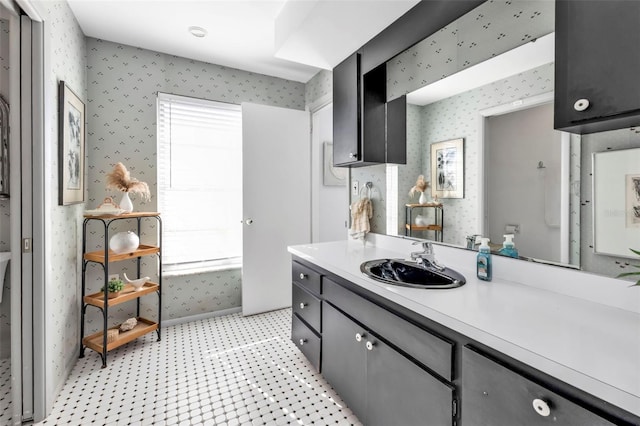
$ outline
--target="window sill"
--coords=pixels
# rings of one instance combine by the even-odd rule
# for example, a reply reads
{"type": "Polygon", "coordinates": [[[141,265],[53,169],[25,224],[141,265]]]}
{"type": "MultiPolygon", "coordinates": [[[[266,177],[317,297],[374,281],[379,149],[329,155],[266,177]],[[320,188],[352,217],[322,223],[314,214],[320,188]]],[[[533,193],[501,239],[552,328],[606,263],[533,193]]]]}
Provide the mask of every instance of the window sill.
{"type": "Polygon", "coordinates": [[[222,271],[231,270],[242,269],[242,263],[236,263],[238,264],[215,265],[199,267],[181,270],[177,270],[163,271],[163,277],[173,277],[203,274],[222,271]]]}

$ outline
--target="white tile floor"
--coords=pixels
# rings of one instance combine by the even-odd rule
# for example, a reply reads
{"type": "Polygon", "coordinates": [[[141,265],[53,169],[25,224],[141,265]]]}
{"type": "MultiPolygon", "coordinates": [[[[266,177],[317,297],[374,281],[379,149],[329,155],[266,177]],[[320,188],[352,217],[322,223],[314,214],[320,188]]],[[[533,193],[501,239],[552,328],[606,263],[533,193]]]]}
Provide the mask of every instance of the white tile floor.
{"type": "Polygon", "coordinates": [[[163,328],[161,342],[156,342],[155,332],[108,353],[108,368],[102,369],[99,355],[88,348],[83,359],[79,359],[55,403],[51,415],[40,425],[280,425],[291,424],[300,425],[359,424],[358,420],[336,395],[329,385],[312,367],[289,339],[291,311],[287,309],[248,317],[237,314],[163,328]]]}
{"type": "Polygon", "coordinates": [[[11,423],[11,383],[10,358],[0,360],[0,425],[7,425],[11,423]]]}

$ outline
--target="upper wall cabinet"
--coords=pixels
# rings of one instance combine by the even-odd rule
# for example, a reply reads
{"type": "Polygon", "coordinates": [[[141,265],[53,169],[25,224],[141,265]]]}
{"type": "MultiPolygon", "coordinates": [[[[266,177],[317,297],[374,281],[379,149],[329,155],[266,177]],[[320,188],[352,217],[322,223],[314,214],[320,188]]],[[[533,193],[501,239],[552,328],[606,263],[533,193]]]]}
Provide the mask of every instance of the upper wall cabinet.
{"type": "Polygon", "coordinates": [[[637,81],[640,70],[640,1],[616,0],[598,1],[556,0],[556,58],[555,129],[584,134],[640,125],[640,86],[637,81]]]}
{"type": "Polygon", "coordinates": [[[363,75],[360,66],[360,55],[355,53],[333,69],[333,129],[334,165],[356,167],[390,162],[401,164],[406,163],[406,135],[395,135],[391,140],[387,136],[387,116],[390,112],[396,117],[404,107],[397,103],[386,105],[386,65],[383,64],[363,75]]]}
{"type": "Polygon", "coordinates": [[[355,53],[336,66],[333,71],[333,150],[334,165],[339,166],[348,165],[359,160],[359,148],[361,137],[361,110],[360,58],[360,54],[355,53]]]}

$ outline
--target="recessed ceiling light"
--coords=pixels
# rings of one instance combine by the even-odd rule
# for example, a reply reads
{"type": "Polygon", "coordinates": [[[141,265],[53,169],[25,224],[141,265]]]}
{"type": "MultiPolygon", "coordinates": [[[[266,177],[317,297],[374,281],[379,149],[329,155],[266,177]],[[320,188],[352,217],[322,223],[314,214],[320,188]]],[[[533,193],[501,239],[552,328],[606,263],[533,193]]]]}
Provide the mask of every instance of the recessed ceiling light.
{"type": "Polygon", "coordinates": [[[207,30],[201,27],[197,26],[190,26],[189,28],[188,26],[188,31],[194,36],[199,38],[203,38],[204,37],[208,34],[207,30]]]}

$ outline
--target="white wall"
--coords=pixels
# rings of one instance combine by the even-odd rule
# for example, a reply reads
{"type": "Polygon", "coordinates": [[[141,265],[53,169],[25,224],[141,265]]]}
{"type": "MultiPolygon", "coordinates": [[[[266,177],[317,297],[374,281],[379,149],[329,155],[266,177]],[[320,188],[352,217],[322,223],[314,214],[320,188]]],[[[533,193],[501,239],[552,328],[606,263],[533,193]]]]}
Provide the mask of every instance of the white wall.
{"type": "Polygon", "coordinates": [[[348,219],[348,209],[344,206],[348,205],[348,191],[346,178],[343,186],[324,186],[324,144],[333,140],[333,111],[332,104],[328,104],[312,114],[312,151],[311,166],[312,178],[311,182],[312,188],[312,239],[313,243],[328,241],[334,241],[346,238],[345,223],[348,219]]]}
{"type": "Polygon", "coordinates": [[[525,256],[560,262],[560,186],[556,183],[560,181],[561,138],[560,132],[553,130],[553,103],[486,118],[485,139],[486,201],[488,231],[486,233],[494,244],[500,244],[503,240],[506,224],[518,224],[521,232],[515,235],[516,248],[525,256]],[[545,169],[538,169],[538,161],[544,162],[545,169]]]}

